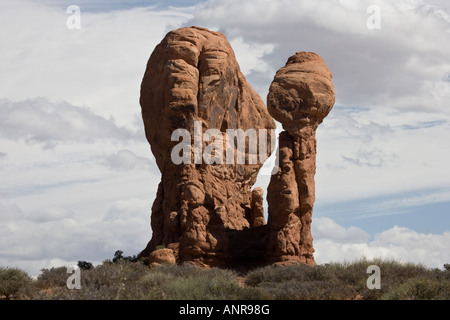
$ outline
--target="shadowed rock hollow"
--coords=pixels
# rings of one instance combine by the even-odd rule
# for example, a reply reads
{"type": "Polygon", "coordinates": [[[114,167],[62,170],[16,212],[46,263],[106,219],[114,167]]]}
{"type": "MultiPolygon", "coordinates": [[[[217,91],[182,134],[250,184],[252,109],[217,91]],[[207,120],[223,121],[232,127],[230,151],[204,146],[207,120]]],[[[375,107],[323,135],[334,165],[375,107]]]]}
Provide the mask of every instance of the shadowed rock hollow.
{"type": "Polygon", "coordinates": [[[331,74],[319,56],[311,53],[295,55],[289,59],[287,66],[278,71],[268,95],[269,112],[262,100],[247,82],[240,69],[231,46],[223,34],[196,27],[189,27],[170,31],[151,54],[141,85],[140,102],[146,135],[162,176],[152,208],[151,217],[152,238],[140,256],[148,257],[150,253],[154,263],[158,263],[159,256],[163,256],[165,261],[189,262],[201,266],[255,265],[276,262],[300,262],[312,264],[314,260],[310,230],[312,207],[314,200],[315,145],[314,131],[334,104],[334,91],[331,81],[331,74]],[[270,143],[275,127],[272,116],[283,124],[287,131],[280,134],[280,168],[272,178],[268,189],[269,219],[265,225],[263,203],[264,191],[257,187],[252,190],[260,168],[272,149],[270,143]],[[259,139],[244,138],[245,148],[238,149],[241,137],[227,137],[228,130],[247,132],[255,130],[259,139]],[[160,254],[156,253],[158,245],[169,248],[160,254]],[[264,131],[268,136],[259,136],[264,131]],[[246,162],[239,161],[241,155],[246,162]]]}

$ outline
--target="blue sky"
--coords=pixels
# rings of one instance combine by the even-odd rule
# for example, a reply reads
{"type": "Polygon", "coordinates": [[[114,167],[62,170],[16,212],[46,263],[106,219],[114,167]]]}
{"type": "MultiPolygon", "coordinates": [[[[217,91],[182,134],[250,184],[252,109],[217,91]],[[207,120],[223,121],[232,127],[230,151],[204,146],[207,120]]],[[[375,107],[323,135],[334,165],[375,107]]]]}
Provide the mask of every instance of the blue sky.
{"type": "MultiPolygon", "coordinates": [[[[220,0],[188,1],[20,1],[4,0],[0,5],[0,35],[3,45],[0,55],[0,200],[0,265],[18,266],[35,275],[43,268],[70,264],[81,259],[99,263],[119,249],[130,255],[138,253],[151,237],[150,211],[160,176],[144,134],[139,105],[139,87],[149,55],[168,31],[184,26],[196,25],[223,32],[232,45],[243,73],[264,100],[275,73],[295,51],[312,51],[321,55],[332,72],[337,104],[317,130],[318,148],[316,182],[316,201],[313,216],[313,234],[316,260],[321,263],[362,257],[383,257],[416,262],[439,268],[450,261],[450,250],[446,250],[450,239],[450,119],[450,63],[449,52],[450,12],[448,2],[435,0],[320,1],[220,0]],[[81,29],[68,30],[66,7],[74,4],[81,8],[81,29]],[[367,29],[367,8],[373,4],[380,6],[381,29],[367,29]]],[[[270,177],[266,170],[261,173],[256,185],[266,187],[270,177]]]]}

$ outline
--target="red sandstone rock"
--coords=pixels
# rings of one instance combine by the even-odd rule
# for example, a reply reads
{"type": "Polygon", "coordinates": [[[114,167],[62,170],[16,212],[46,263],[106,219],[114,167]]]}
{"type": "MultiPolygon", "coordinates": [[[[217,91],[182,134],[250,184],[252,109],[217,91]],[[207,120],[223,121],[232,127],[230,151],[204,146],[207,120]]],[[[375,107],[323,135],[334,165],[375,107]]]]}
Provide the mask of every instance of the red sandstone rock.
{"type": "MultiPolygon", "coordinates": [[[[141,105],[146,134],[162,176],[152,208],[151,223],[153,232],[151,240],[139,256],[149,256],[152,265],[165,261],[187,261],[200,266],[227,266],[239,260],[252,265],[261,264],[264,259],[270,263],[285,264],[295,262],[314,264],[311,230],[311,220],[315,196],[314,183],[316,147],[315,130],[333,106],[335,94],[330,72],[321,57],[314,53],[300,52],[289,58],[287,64],[277,72],[268,94],[268,110],[273,117],[281,122],[285,131],[279,135],[279,167],[269,184],[267,198],[269,206],[269,224],[265,225],[262,188],[251,190],[263,161],[252,164],[206,163],[189,154],[190,163],[174,163],[170,155],[179,141],[172,141],[172,132],[183,127],[194,141],[193,149],[203,151],[211,146],[230,147],[230,141],[218,136],[212,145],[210,140],[201,139],[197,145],[195,137],[207,138],[205,130],[216,129],[223,134],[228,129],[274,129],[275,125],[261,99],[246,81],[240,70],[231,47],[223,34],[195,27],[170,31],[152,53],[141,85],[141,105]],[[166,245],[166,251],[155,250],[158,245],[166,245]]],[[[226,158],[224,148],[220,148],[210,155],[226,158]]],[[[244,151],[247,160],[256,152],[249,146],[244,151]]]]}
{"type": "Polygon", "coordinates": [[[150,267],[154,267],[163,264],[174,264],[176,263],[176,259],[173,250],[168,248],[164,248],[162,249],[158,249],[154,251],[151,252],[148,257],[148,262],[150,267]]]}
{"type": "Polygon", "coordinates": [[[335,91],[331,79],[332,75],[321,57],[314,53],[306,52],[297,52],[294,56],[290,57],[285,66],[277,72],[269,90],[268,99],[268,110],[275,119],[281,122],[285,131],[280,134],[279,141],[279,168],[277,173],[272,176],[268,189],[268,214],[269,240],[266,255],[269,262],[282,264],[298,262],[314,265],[313,250],[313,240],[311,233],[312,212],[315,199],[315,186],[314,177],[316,169],[315,161],[316,157],[316,143],[315,132],[318,126],[334,105],[335,97],[335,91]]]}
{"type": "Polygon", "coordinates": [[[316,128],[330,112],[335,102],[335,90],[332,81],[332,74],[321,57],[315,53],[309,52],[298,52],[289,58],[285,66],[278,70],[270,87],[267,99],[267,105],[269,113],[278,121],[282,124],[284,129],[288,131],[292,136],[301,135],[300,131],[308,127],[316,128]]]}
{"type": "MultiPolygon", "coordinates": [[[[159,245],[178,244],[178,260],[191,262],[198,265],[225,265],[232,260],[227,230],[241,230],[250,227],[249,210],[255,213],[255,223],[261,224],[260,199],[256,204],[257,208],[252,208],[252,188],[262,163],[248,164],[211,164],[203,163],[176,164],[171,160],[171,151],[180,142],[170,140],[175,129],[186,128],[194,138],[196,120],[201,122],[201,135],[208,129],[217,129],[224,133],[229,129],[275,129],[275,124],[262,100],[246,81],[238,65],[233,50],[223,34],[192,26],[169,32],[151,54],[142,82],[140,101],[146,135],[162,175],[155,201],[152,206],[151,223],[153,232],[151,241],[139,256],[147,256],[159,245]]],[[[204,140],[199,147],[204,151],[207,144],[204,140]]],[[[247,158],[250,154],[250,147],[244,152],[247,158]]],[[[226,145],[229,141],[217,141],[226,145]]]]}
{"type": "Polygon", "coordinates": [[[263,197],[264,192],[262,188],[258,187],[256,187],[252,192],[251,205],[251,211],[250,226],[253,227],[261,226],[266,224],[264,216],[263,197]]]}

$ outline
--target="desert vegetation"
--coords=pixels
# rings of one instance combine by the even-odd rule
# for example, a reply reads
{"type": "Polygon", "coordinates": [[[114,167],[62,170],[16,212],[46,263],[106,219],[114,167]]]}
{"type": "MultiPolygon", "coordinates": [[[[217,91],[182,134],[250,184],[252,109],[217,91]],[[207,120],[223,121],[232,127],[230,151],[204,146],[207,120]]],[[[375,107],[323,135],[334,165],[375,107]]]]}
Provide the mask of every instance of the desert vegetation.
{"type": "Polygon", "coordinates": [[[362,259],[356,261],[343,263],[332,263],[314,266],[298,264],[289,266],[270,266],[262,267],[246,272],[229,269],[212,268],[208,269],[200,269],[189,264],[177,265],[164,265],[149,269],[144,260],[138,260],[134,257],[123,257],[122,252],[117,250],[112,260],[106,260],[96,267],[89,262],[79,260],[81,289],[68,289],[66,283],[69,275],[65,266],[42,270],[37,279],[33,279],[23,271],[16,268],[0,267],[0,299],[83,299],[87,300],[112,299],[162,299],[171,300],[175,299],[198,300],[202,299],[259,300],[295,299],[377,300],[433,299],[444,300],[450,299],[450,266],[445,264],[444,269],[430,269],[418,264],[402,263],[392,260],[376,259],[372,260],[362,259]],[[367,289],[367,280],[370,275],[366,272],[369,265],[378,265],[381,271],[381,289],[367,289]]]}

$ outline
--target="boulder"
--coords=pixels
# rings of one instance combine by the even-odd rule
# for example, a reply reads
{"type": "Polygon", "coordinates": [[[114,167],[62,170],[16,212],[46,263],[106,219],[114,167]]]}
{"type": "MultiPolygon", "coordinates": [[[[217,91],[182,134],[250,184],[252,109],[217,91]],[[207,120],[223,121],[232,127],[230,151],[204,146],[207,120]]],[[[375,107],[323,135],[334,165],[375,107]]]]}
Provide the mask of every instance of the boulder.
{"type": "Polygon", "coordinates": [[[148,262],[150,267],[154,267],[163,264],[176,264],[176,259],[173,250],[168,248],[164,248],[162,249],[158,249],[151,252],[148,257],[148,262]]]}

